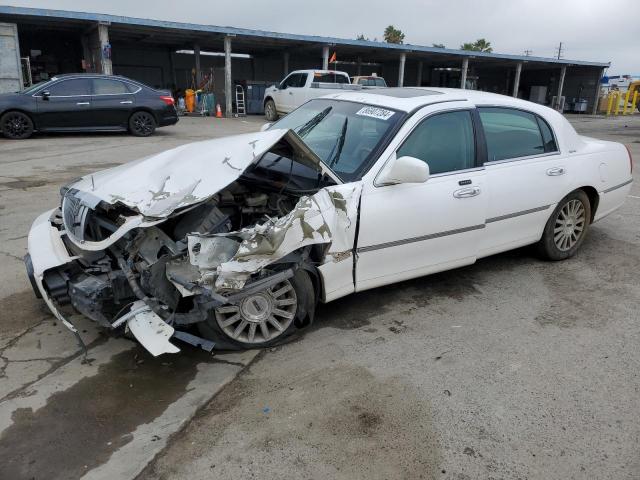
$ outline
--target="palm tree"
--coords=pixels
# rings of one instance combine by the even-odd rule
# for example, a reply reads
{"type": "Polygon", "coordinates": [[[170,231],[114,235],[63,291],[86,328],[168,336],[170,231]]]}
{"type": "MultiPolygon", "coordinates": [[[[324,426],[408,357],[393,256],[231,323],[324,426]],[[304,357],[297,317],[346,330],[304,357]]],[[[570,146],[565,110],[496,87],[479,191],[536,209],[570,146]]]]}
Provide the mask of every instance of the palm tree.
{"type": "Polygon", "coordinates": [[[483,38],[481,38],[472,43],[463,43],[460,47],[461,50],[477,51],[482,52],[491,53],[493,50],[490,42],[483,38]]]}

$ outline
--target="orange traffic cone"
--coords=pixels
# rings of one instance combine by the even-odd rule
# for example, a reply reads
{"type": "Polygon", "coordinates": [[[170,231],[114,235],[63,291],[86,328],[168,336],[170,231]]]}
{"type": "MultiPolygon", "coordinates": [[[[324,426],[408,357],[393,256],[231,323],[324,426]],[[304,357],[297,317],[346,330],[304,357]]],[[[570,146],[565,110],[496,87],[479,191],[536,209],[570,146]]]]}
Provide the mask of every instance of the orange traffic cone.
{"type": "Polygon", "coordinates": [[[222,114],[220,104],[216,104],[216,112],[215,117],[218,118],[222,118],[222,114]]]}

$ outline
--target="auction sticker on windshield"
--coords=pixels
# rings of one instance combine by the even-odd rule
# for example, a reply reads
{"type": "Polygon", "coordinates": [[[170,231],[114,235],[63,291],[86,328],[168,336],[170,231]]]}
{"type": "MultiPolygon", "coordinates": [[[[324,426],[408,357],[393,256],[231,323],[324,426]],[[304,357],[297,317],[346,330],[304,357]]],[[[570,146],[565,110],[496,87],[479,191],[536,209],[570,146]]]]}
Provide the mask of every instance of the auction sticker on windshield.
{"type": "Polygon", "coordinates": [[[366,116],[383,120],[387,120],[394,115],[395,112],[393,111],[381,108],[368,106],[369,107],[364,107],[357,111],[356,115],[366,116]]]}

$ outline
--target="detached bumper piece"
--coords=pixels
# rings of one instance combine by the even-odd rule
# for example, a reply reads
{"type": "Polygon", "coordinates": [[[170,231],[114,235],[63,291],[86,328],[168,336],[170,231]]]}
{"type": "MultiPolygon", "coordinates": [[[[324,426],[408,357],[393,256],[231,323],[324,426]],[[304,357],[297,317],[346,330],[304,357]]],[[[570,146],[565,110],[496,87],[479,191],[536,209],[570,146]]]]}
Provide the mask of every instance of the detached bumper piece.
{"type": "Polygon", "coordinates": [[[177,353],[181,350],[169,340],[175,338],[203,349],[210,352],[212,351],[215,345],[214,343],[186,332],[176,331],[172,326],[167,323],[148,306],[142,301],[137,301],[132,304],[130,311],[118,319],[113,325],[114,328],[119,326],[126,322],[128,328],[142,346],[146,349],[154,356],[158,356],[165,353],[177,353]]]}

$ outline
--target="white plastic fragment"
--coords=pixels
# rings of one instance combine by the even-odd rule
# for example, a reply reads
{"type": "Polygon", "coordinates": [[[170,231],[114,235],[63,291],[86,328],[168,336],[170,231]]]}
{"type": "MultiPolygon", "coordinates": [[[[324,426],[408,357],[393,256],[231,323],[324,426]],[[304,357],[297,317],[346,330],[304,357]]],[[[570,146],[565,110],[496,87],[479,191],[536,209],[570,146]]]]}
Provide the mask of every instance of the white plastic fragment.
{"type": "Polygon", "coordinates": [[[164,353],[176,353],[181,350],[169,341],[174,332],[173,328],[165,322],[154,312],[148,307],[138,310],[138,311],[127,323],[128,328],[136,338],[152,355],[157,356],[164,353]]]}

